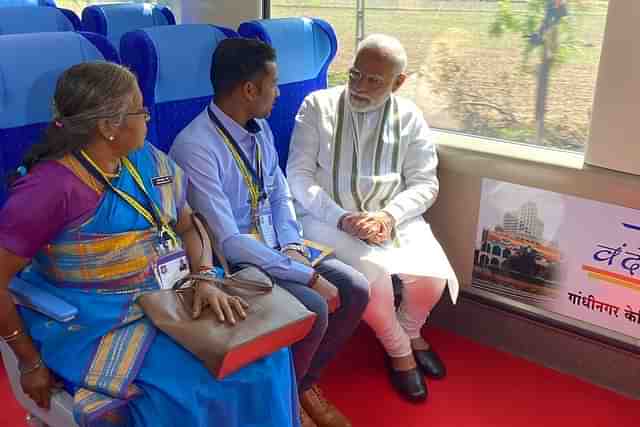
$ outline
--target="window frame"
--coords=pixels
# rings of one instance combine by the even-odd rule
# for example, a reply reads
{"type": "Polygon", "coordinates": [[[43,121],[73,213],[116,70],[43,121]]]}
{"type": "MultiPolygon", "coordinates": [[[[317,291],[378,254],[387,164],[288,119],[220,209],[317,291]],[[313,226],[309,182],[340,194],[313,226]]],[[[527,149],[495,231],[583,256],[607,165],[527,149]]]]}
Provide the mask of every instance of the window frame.
{"type": "MultiPolygon", "coordinates": [[[[531,161],[537,163],[549,164],[572,169],[581,169],[587,164],[598,166],[602,163],[601,159],[592,153],[611,150],[597,150],[601,144],[608,144],[608,141],[592,141],[591,132],[585,143],[585,149],[583,153],[539,146],[507,140],[495,139],[452,130],[432,128],[436,139],[436,144],[471,151],[483,153],[498,157],[504,157],[531,161]]],[[[592,131],[592,123],[600,121],[599,116],[605,109],[597,103],[599,99],[606,98],[607,84],[597,77],[591,107],[593,112],[589,126],[592,131]],[[605,92],[604,96],[597,92],[605,92]]],[[[631,2],[617,2],[613,0],[609,0],[607,7],[607,15],[602,50],[615,48],[616,41],[607,36],[607,31],[616,25],[616,21],[620,16],[610,14],[612,3],[621,3],[625,5],[620,7],[632,7],[631,2]]],[[[266,20],[271,17],[271,0],[262,0],[263,8],[263,16],[266,20]]],[[[608,60],[609,56],[601,54],[598,70],[598,75],[603,68],[608,68],[609,64],[602,62],[608,60]]],[[[614,170],[629,173],[629,171],[610,168],[614,170]]],[[[640,166],[636,174],[640,174],[640,166]]],[[[637,33],[640,38],[640,28],[637,33]]]]}

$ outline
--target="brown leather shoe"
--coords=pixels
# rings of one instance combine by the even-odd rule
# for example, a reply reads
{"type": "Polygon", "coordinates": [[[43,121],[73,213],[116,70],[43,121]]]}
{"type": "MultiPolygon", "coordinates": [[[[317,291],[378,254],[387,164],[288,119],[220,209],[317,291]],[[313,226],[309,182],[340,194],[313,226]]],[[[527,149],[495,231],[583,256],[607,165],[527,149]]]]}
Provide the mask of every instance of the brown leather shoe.
{"type": "Polygon", "coordinates": [[[299,408],[299,410],[301,423],[301,427],[318,427],[316,423],[315,422],[304,409],[301,405],[299,408]]]}
{"type": "Polygon", "coordinates": [[[300,402],[302,407],[315,422],[318,427],[350,427],[352,426],[349,420],[333,405],[327,401],[322,394],[318,386],[314,386],[300,395],[300,402]]]}

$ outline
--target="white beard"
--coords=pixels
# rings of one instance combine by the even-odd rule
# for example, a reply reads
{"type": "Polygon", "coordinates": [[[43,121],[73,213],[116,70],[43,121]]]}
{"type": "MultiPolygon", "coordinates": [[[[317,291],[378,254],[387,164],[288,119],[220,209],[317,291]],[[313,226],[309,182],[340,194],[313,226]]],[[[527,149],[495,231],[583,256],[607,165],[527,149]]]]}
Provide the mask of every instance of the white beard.
{"type": "Polygon", "coordinates": [[[377,102],[373,103],[370,99],[366,104],[362,102],[354,100],[353,99],[349,91],[348,90],[347,99],[350,107],[352,111],[359,113],[365,113],[374,111],[382,107],[390,97],[390,93],[388,94],[377,102]]]}

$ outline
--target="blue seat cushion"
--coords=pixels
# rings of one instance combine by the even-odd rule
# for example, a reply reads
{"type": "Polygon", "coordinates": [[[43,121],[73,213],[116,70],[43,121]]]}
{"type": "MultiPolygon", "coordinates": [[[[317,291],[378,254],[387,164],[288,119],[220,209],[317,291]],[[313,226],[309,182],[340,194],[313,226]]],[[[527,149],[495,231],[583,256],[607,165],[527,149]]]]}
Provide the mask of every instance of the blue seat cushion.
{"type": "Polygon", "coordinates": [[[335,33],[328,23],[320,19],[298,18],[281,18],[251,21],[241,24],[239,30],[240,36],[258,38],[276,49],[280,95],[268,120],[272,130],[281,168],[285,171],[291,135],[295,122],[295,116],[303,100],[310,92],[327,87],[327,70],[337,51],[337,42],[335,33]]]}
{"type": "Polygon", "coordinates": [[[49,121],[51,117],[51,101],[57,79],[62,72],[71,66],[82,62],[98,60],[111,60],[119,63],[117,52],[101,37],[94,34],[65,32],[61,33],[42,33],[7,35],[0,37],[0,129],[14,128],[35,123],[49,121]],[[101,45],[96,46],[97,41],[102,41],[101,45]],[[17,56],[14,52],[21,52],[17,56]]]}
{"type": "Polygon", "coordinates": [[[211,96],[201,97],[156,104],[154,113],[159,119],[156,123],[156,138],[155,145],[163,151],[168,152],[176,136],[183,129],[199,114],[204,110],[211,100],[211,96]]]}
{"type": "MultiPolygon", "coordinates": [[[[40,139],[42,131],[53,115],[51,105],[57,79],[61,73],[71,66],[82,62],[98,60],[120,61],[115,50],[105,38],[96,34],[69,32],[59,33],[42,33],[7,35],[0,37],[0,173],[2,189],[6,188],[6,174],[17,167],[28,148],[40,139]]],[[[0,190],[0,203],[2,202],[4,190],[0,190]]]]}
{"type": "Polygon", "coordinates": [[[17,6],[15,7],[5,7],[0,10],[0,35],[40,32],[76,31],[77,29],[65,14],[60,9],[49,7],[39,7],[17,6]]]}
{"type": "Polygon", "coordinates": [[[290,140],[295,122],[295,117],[305,97],[311,92],[317,89],[315,80],[302,81],[304,82],[291,83],[284,85],[280,85],[280,95],[277,100],[270,115],[267,120],[272,130],[274,138],[274,142],[279,158],[279,163],[283,172],[285,172],[289,151],[290,140]]]}
{"type": "Polygon", "coordinates": [[[175,24],[175,19],[168,8],[147,3],[132,3],[130,4],[116,4],[94,5],[86,7],[82,13],[82,22],[84,31],[91,31],[106,36],[111,42],[115,46],[119,48],[121,37],[127,32],[143,28],[175,24]]]}
{"type": "Polygon", "coordinates": [[[210,71],[212,54],[220,41],[235,33],[227,29],[205,24],[156,27],[131,32],[125,35],[121,41],[121,51],[123,63],[128,66],[137,74],[146,106],[150,107],[152,118],[148,128],[148,139],[160,149],[167,151],[178,133],[199,113],[205,108],[213,93],[210,81],[210,71]]]}
{"type": "Polygon", "coordinates": [[[0,8],[16,6],[46,6],[55,7],[56,5],[53,0],[0,0],[0,8]]]}
{"type": "Polygon", "coordinates": [[[277,18],[279,19],[260,20],[243,23],[239,28],[240,35],[245,37],[258,38],[276,48],[279,84],[284,85],[294,82],[315,79],[322,71],[325,66],[333,57],[331,40],[320,25],[308,18],[277,18]]]}

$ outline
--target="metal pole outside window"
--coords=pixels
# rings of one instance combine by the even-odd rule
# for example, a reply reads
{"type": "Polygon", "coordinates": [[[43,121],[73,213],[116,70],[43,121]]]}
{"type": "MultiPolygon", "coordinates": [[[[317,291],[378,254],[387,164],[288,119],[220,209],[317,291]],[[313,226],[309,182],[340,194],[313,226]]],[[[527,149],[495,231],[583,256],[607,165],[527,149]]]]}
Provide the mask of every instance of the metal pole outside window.
{"type": "Polygon", "coordinates": [[[355,46],[357,47],[360,41],[364,38],[365,32],[364,27],[365,29],[365,0],[356,0],[356,35],[355,46]]]}
{"type": "Polygon", "coordinates": [[[262,0],[262,19],[270,19],[271,15],[271,0],[262,0]]]}

